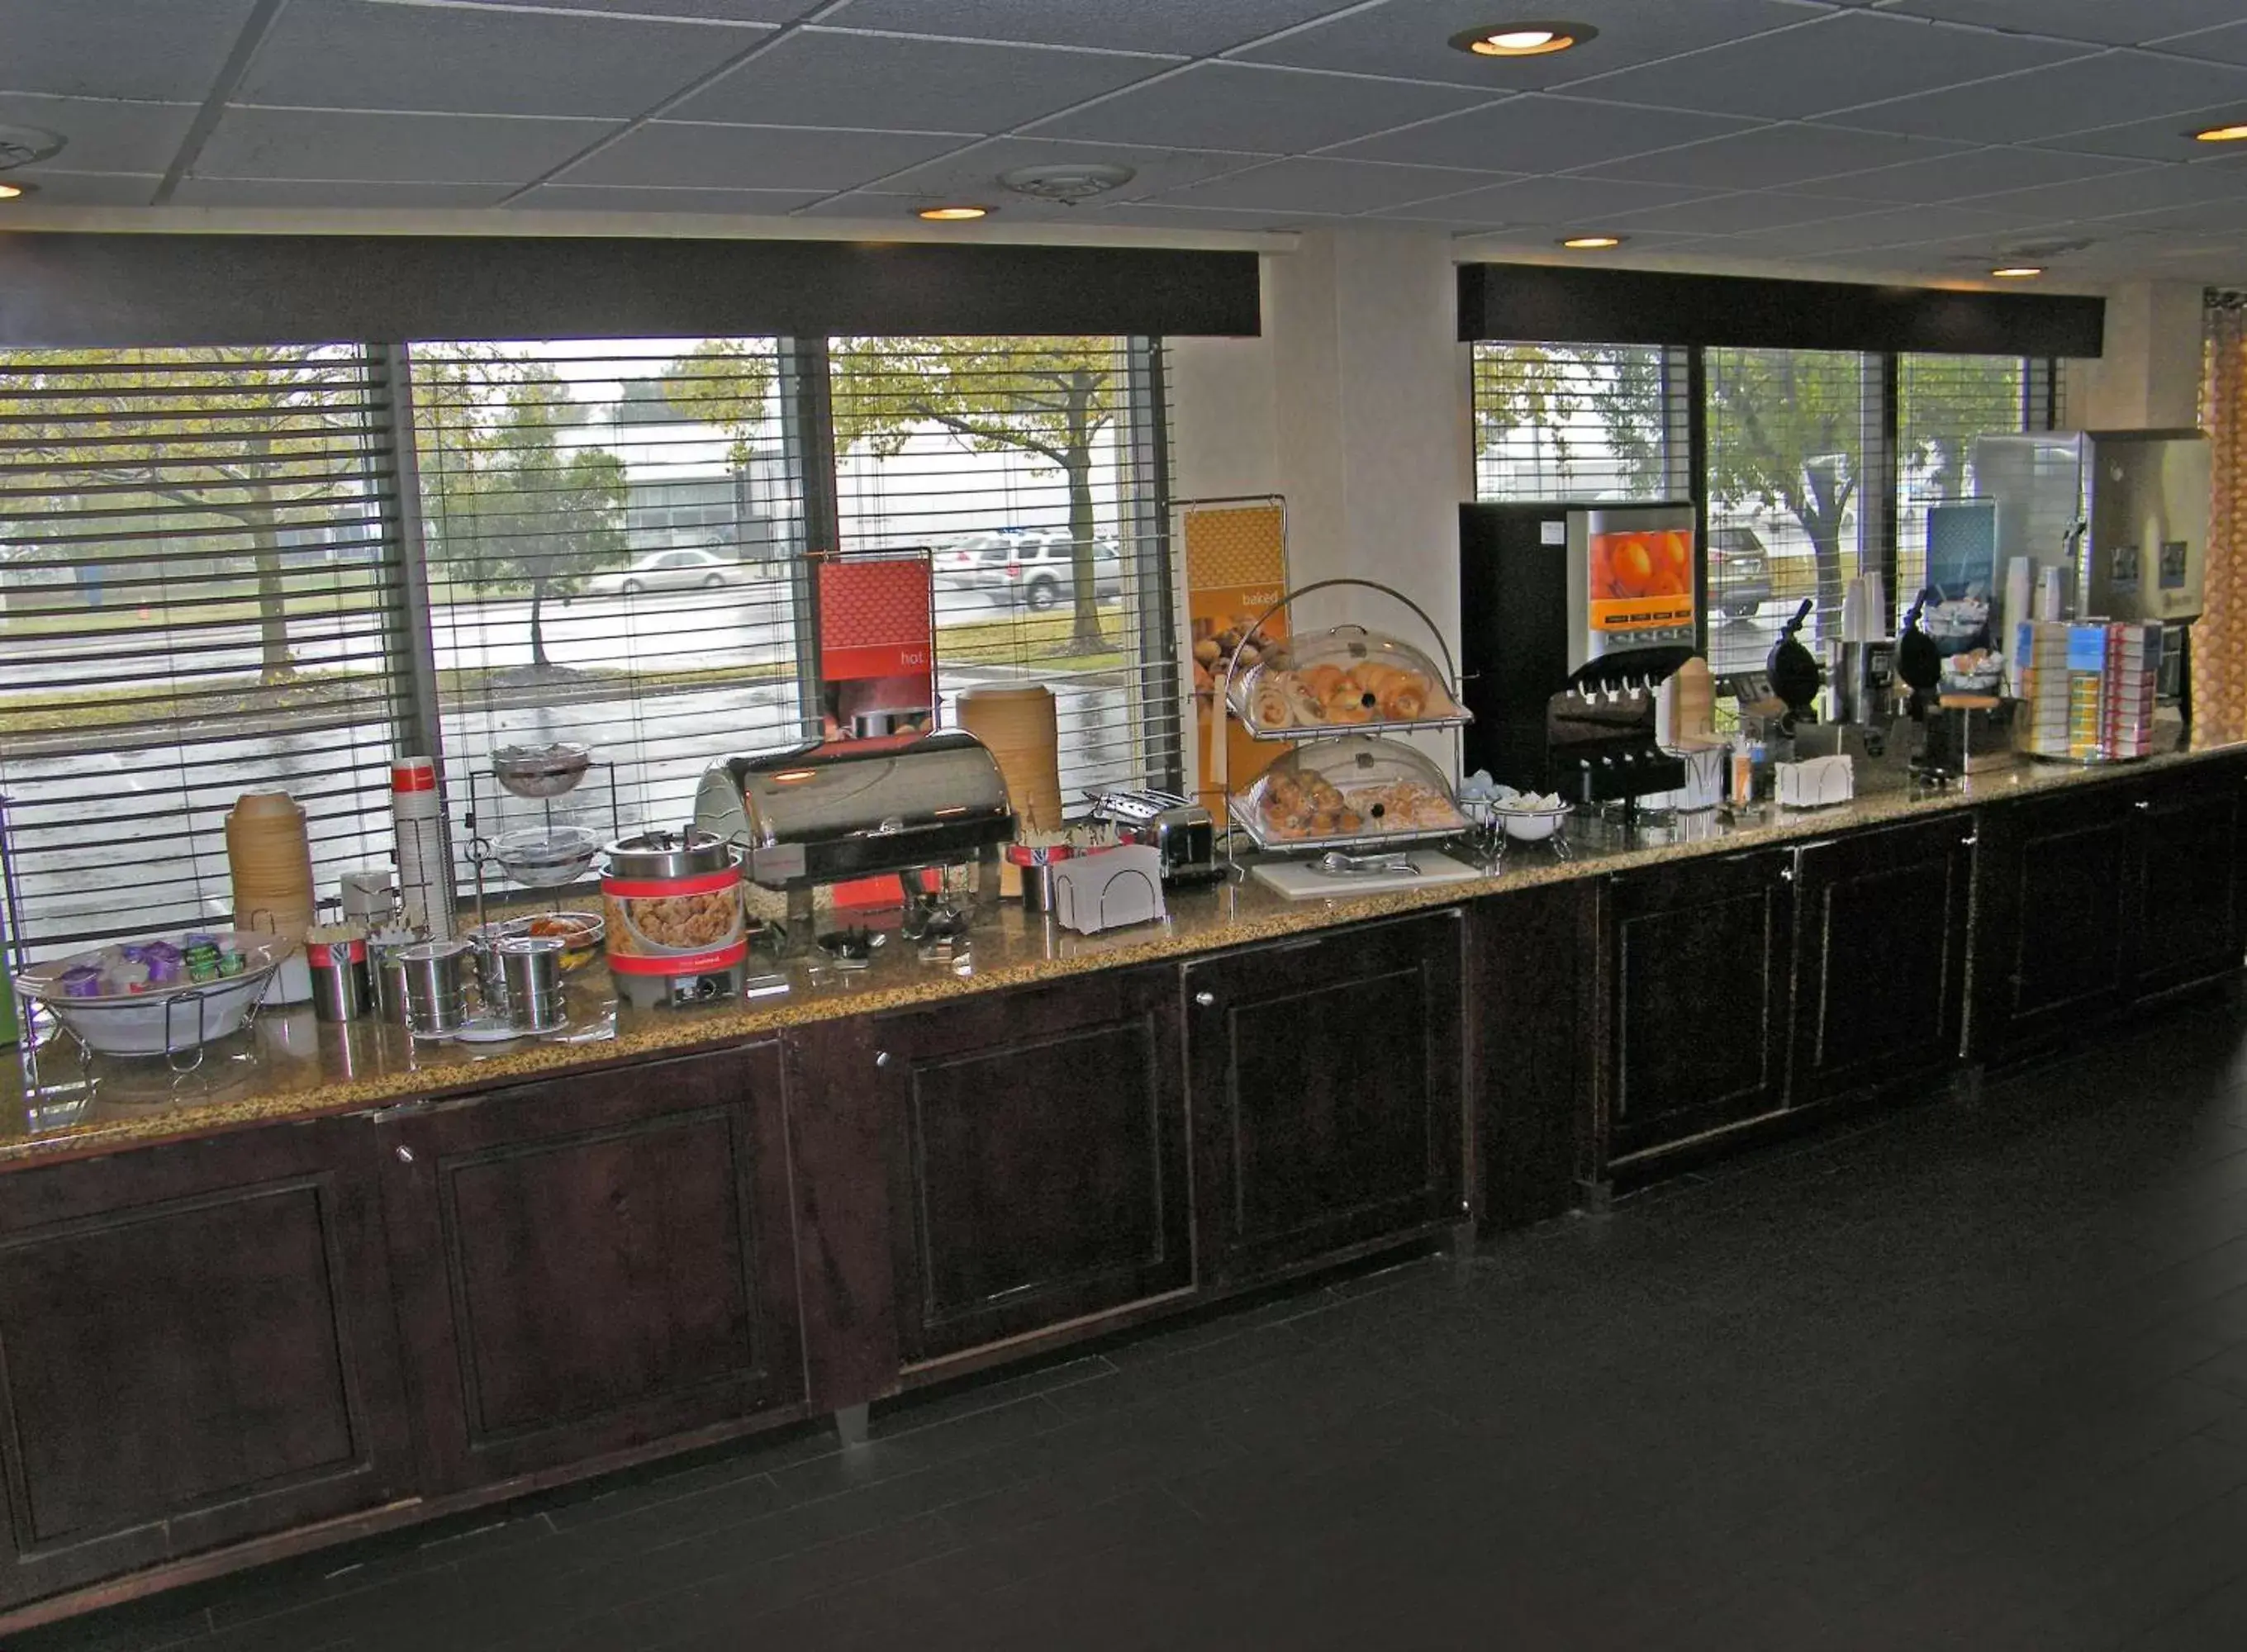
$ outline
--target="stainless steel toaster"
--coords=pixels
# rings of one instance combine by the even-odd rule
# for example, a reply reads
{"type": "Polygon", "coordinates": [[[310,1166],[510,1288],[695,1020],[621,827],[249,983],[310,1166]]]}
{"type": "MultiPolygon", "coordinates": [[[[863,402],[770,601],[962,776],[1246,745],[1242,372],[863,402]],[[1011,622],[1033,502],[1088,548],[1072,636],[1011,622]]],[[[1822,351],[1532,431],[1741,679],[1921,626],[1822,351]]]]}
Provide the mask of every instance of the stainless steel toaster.
{"type": "Polygon", "coordinates": [[[1214,823],[1210,809],[1180,795],[1151,789],[1092,793],[1092,818],[1114,824],[1118,842],[1151,846],[1158,851],[1164,884],[1185,884],[1219,880],[1225,871],[1217,856],[1214,823]]]}

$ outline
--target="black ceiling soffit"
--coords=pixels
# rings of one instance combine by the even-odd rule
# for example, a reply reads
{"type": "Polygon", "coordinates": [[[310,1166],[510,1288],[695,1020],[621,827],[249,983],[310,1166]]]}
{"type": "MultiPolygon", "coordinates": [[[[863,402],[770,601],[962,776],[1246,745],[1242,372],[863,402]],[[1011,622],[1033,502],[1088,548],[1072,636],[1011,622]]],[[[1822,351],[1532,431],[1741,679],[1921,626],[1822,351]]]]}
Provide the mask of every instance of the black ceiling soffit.
{"type": "Polygon", "coordinates": [[[1634,344],[2094,358],[2101,353],[2105,300],[2093,297],[1499,263],[1471,263],[1458,270],[1459,337],[1464,340],[1526,340],[1578,344],[1634,344]]]}
{"type": "Polygon", "coordinates": [[[365,341],[764,335],[1257,335],[1260,326],[1258,256],[1246,252],[908,242],[624,238],[14,233],[0,234],[0,347],[85,348],[365,341]]]}

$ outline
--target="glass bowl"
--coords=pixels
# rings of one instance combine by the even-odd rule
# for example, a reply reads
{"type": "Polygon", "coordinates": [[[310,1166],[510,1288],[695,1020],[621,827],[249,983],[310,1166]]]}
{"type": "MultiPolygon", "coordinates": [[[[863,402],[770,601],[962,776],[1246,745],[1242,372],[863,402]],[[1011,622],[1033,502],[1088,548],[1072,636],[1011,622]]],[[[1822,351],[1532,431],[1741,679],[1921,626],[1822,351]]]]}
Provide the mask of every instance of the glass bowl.
{"type": "Polygon", "coordinates": [[[562,825],[523,829],[502,834],[491,841],[492,858],[510,878],[529,887],[545,887],[568,884],[588,870],[602,846],[600,836],[590,828],[562,825]]]}

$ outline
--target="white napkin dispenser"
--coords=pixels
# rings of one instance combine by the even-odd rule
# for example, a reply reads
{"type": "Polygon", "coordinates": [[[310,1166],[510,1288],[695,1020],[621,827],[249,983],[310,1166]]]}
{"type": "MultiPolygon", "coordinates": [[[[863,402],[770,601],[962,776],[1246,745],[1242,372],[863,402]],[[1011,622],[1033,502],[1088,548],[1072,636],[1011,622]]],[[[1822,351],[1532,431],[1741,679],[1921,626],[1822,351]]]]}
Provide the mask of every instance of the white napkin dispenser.
{"type": "Polygon", "coordinates": [[[1128,845],[1070,858],[1055,864],[1051,870],[1053,914],[1060,925],[1089,935],[1162,918],[1167,914],[1162,890],[1163,852],[1152,845],[1128,845]]]}

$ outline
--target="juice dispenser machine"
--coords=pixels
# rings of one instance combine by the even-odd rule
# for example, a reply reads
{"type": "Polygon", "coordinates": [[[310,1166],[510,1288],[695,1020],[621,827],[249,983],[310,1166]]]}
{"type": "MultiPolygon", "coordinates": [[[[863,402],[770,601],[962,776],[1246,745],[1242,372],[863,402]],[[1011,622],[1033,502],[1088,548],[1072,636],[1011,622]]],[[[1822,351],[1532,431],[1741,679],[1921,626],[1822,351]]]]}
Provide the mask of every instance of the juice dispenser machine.
{"type": "Polygon", "coordinates": [[[1581,803],[1671,791],[1683,782],[1681,765],[1660,753],[1652,692],[1685,658],[1703,649],[1705,571],[1695,509],[1689,502],[1638,505],[1546,502],[1468,504],[1461,506],[1461,635],[1465,697],[1474,719],[1465,730],[1465,764],[1522,789],[1559,792],[1581,803]],[[1596,753],[1580,737],[1597,727],[1596,753]]]}

